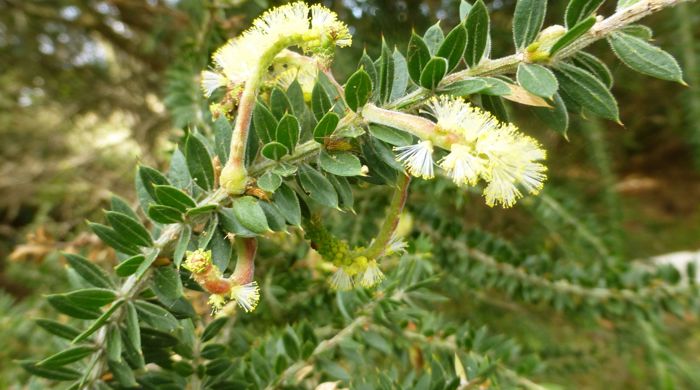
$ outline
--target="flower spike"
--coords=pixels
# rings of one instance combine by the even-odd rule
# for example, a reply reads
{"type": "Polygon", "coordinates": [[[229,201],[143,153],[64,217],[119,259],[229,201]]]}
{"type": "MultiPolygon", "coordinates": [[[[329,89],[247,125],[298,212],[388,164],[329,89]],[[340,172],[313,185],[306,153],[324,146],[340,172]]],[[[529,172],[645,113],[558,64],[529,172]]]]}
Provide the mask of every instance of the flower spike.
{"type": "Polygon", "coordinates": [[[231,299],[236,301],[237,304],[247,312],[255,310],[260,299],[260,293],[258,283],[254,281],[244,285],[237,285],[232,288],[230,294],[231,299]]]}
{"type": "Polygon", "coordinates": [[[425,179],[430,179],[434,177],[434,171],[433,167],[434,163],[432,156],[433,150],[433,144],[429,141],[422,141],[417,144],[408,146],[396,147],[393,149],[398,152],[397,160],[403,164],[411,175],[425,179]]]}

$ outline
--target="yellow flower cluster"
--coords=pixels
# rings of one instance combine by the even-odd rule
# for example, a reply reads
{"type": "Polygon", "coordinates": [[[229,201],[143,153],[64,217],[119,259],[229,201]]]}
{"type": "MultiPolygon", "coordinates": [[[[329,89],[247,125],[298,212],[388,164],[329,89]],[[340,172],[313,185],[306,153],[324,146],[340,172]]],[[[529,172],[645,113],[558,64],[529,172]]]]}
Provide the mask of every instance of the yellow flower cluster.
{"type": "Polygon", "coordinates": [[[356,284],[366,288],[370,288],[378,284],[384,279],[384,275],[375,259],[369,259],[361,254],[364,248],[356,248],[352,251],[346,242],[335,237],[322,226],[319,221],[313,221],[306,229],[306,236],[311,242],[315,250],[322,256],[324,260],[331,262],[337,268],[330,281],[330,284],[333,289],[343,291],[352,289],[356,284]]]}
{"type": "Polygon", "coordinates": [[[208,98],[218,87],[243,84],[252,77],[258,77],[261,67],[267,68],[279,53],[282,58],[286,47],[296,45],[306,52],[312,53],[324,60],[329,59],[335,46],[343,47],[351,45],[352,40],[348,28],[343,22],[339,21],[336,14],[321,5],[308,6],[305,2],[295,2],[271,9],[255,20],[252,26],[238,37],[231,39],[213,54],[214,70],[203,71],[201,79],[203,92],[208,98]]]}
{"type": "Polygon", "coordinates": [[[521,133],[515,125],[501,122],[489,113],[466,102],[461,98],[442,96],[430,100],[425,111],[435,118],[436,122],[433,136],[415,145],[396,148],[399,153],[397,159],[405,165],[408,172],[416,177],[433,178],[433,145],[451,151],[438,164],[457,185],[476,185],[481,179],[488,184],[484,190],[484,195],[489,206],[500,204],[504,207],[511,207],[523,195],[522,190],[535,195],[540,191],[546,178],[546,167],[538,161],[545,160],[546,153],[535,139],[521,133]]]}

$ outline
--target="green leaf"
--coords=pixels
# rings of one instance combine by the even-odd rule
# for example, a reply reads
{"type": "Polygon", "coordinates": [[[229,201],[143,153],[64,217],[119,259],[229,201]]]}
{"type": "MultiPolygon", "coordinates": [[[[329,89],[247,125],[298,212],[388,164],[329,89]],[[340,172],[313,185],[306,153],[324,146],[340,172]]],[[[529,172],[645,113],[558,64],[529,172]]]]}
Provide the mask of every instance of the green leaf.
{"type": "Polygon", "coordinates": [[[286,113],[279,122],[275,132],[275,141],[285,146],[290,153],[294,152],[295,145],[299,142],[300,126],[299,122],[295,116],[286,113]]]}
{"type": "Polygon", "coordinates": [[[63,255],[67,260],[69,264],[81,277],[94,286],[100,288],[114,288],[115,286],[105,271],[101,268],[89,260],[81,256],[75,254],[63,253],[63,255]]]}
{"type": "Polygon", "coordinates": [[[440,21],[439,21],[427,29],[423,37],[423,41],[429,50],[429,53],[432,57],[442,43],[444,39],[444,34],[440,26],[440,21]]]}
{"type": "Polygon", "coordinates": [[[559,82],[561,89],[577,103],[593,113],[601,117],[619,122],[619,113],[617,103],[611,93],[601,81],[587,71],[566,63],[560,63],[555,70],[555,74],[559,82]]]}
{"type": "MultiPolygon", "coordinates": [[[[212,257],[214,265],[221,270],[226,270],[231,260],[232,250],[231,241],[226,237],[226,233],[221,229],[213,225],[212,230],[214,232],[207,248],[212,251],[212,257]]],[[[261,206],[265,202],[260,202],[261,206]]]]}
{"type": "Polygon", "coordinates": [[[112,325],[108,327],[106,339],[106,345],[107,359],[115,361],[121,361],[122,347],[122,342],[120,328],[116,325],[112,324],[112,325]]]}
{"type": "Polygon", "coordinates": [[[331,154],[325,151],[321,151],[319,159],[319,166],[324,170],[334,175],[343,176],[356,176],[361,174],[361,169],[362,165],[359,159],[351,153],[346,152],[331,154]]]}
{"type": "MultiPolygon", "coordinates": [[[[155,192],[153,188],[154,185],[165,185],[170,184],[167,178],[158,171],[152,168],[145,166],[138,166],[138,173],[137,177],[140,179],[141,183],[148,194],[152,200],[156,200],[155,192]]],[[[142,208],[146,205],[142,204],[142,208]]]]}
{"type": "Polygon", "coordinates": [[[137,311],[135,306],[132,302],[128,302],[126,307],[125,314],[125,325],[126,333],[127,337],[124,344],[129,344],[125,347],[141,352],[141,341],[139,324],[137,311]]]}
{"type": "Polygon", "coordinates": [[[159,253],[159,249],[155,249],[147,253],[144,260],[139,266],[134,274],[137,280],[141,278],[151,266],[156,259],[159,253]]]}
{"type": "Polygon", "coordinates": [[[223,115],[214,122],[213,126],[215,141],[215,150],[217,155],[222,163],[228,161],[232,136],[232,132],[233,130],[228,120],[223,115]]]}
{"type": "Polygon", "coordinates": [[[139,254],[138,248],[133,244],[125,239],[113,229],[104,225],[96,223],[88,222],[90,229],[105,243],[119,252],[129,255],[139,254]]]}
{"type": "Polygon", "coordinates": [[[176,209],[183,212],[190,208],[196,207],[196,202],[187,194],[181,190],[172,186],[158,185],[154,186],[157,199],[159,203],[176,209]]]}
{"type": "Polygon", "coordinates": [[[85,340],[90,336],[96,331],[106,324],[109,319],[114,313],[124,302],[124,300],[118,300],[112,305],[84,331],[73,339],[71,343],[75,344],[85,340]]]}
{"type": "Polygon", "coordinates": [[[164,224],[170,224],[182,222],[183,219],[181,211],[177,209],[168,206],[156,204],[152,204],[148,209],[147,214],[153,221],[164,224]]]}
{"type": "Polygon", "coordinates": [[[463,22],[465,21],[468,14],[472,6],[469,2],[465,0],[461,0],[460,3],[459,11],[460,21],[463,22]]]}
{"type": "Polygon", "coordinates": [[[256,198],[249,196],[243,196],[243,197],[236,199],[233,203],[232,207],[234,214],[239,222],[246,228],[257,234],[262,234],[270,231],[265,215],[256,198]]]}
{"type": "Polygon", "coordinates": [[[332,185],[323,175],[314,169],[307,165],[303,165],[299,168],[299,172],[298,176],[302,187],[306,194],[310,196],[315,201],[323,205],[334,208],[338,208],[338,199],[337,194],[332,185]]]}
{"type": "Polygon", "coordinates": [[[152,245],[153,241],[149,232],[138,220],[135,220],[124,214],[113,211],[108,211],[105,214],[108,221],[116,232],[125,240],[131,244],[143,247],[148,247],[152,245]]]}
{"type": "Polygon", "coordinates": [[[517,72],[517,81],[523,88],[534,95],[546,98],[551,98],[558,89],[558,83],[554,74],[548,69],[540,65],[534,64],[521,63],[518,67],[517,72]]]}
{"type": "Polygon", "coordinates": [[[71,340],[75,338],[80,332],[79,330],[73,327],[53,320],[45,319],[35,319],[35,323],[48,332],[56,336],[66,339],[71,340]]]}
{"type": "Polygon", "coordinates": [[[470,67],[477,65],[484,56],[489,39],[490,27],[490,23],[488,11],[482,0],[477,0],[470,10],[465,23],[468,39],[464,56],[465,60],[470,67]]]}
{"type": "Polygon", "coordinates": [[[288,87],[286,92],[287,96],[290,101],[292,109],[292,113],[298,118],[303,118],[306,111],[306,105],[304,99],[304,93],[299,81],[295,78],[292,82],[288,87]]]}
{"type": "Polygon", "coordinates": [[[567,133],[569,122],[569,115],[565,105],[560,95],[556,93],[553,98],[552,103],[551,101],[552,108],[542,107],[533,107],[532,109],[536,116],[554,131],[562,135],[565,139],[569,139],[567,133]]]}
{"type": "Polygon", "coordinates": [[[568,29],[568,31],[553,44],[550,50],[550,56],[554,56],[558,52],[568,46],[584,34],[591,29],[596,22],[595,16],[591,16],[572,27],[568,29]]]}
{"type": "Polygon", "coordinates": [[[260,206],[264,212],[268,225],[272,231],[286,231],[286,222],[285,218],[274,204],[266,202],[259,202],[260,206]]]}
{"type": "Polygon", "coordinates": [[[263,146],[261,153],[263,156],[269,159],[278,161],[287,154],[289,153],[288,149],[282,144],[278,142],[271,142],[263,146]]]}
{"type": "Polygon", "coordinates": [[[670,54],[659,48],[648,43],[641,39],[628,34],[616,32],[607,38],[613,50],[619,59],[626,65],[637,72],[661,79],[665,80],[674,81],[684,84],[682,71],[676,60],[670,54]]]}
{"type": "Polygon", "coordinates": [[[181,231],[180,236],[178,240],[174,251],[173,258],[173,262],[175,266],[179,268],[190,241],[192,233],[192,229],[189,225],[185,225],[181,231]]]}
{"type": "Polygon", "coordinates": [[[513,36],[515,45],[517,49],[522,49],[528,46],[535,40],[543,25],[547,6],[547,0],[517,0],[513,18],[513,36]]]}
{"type": "Polygon", "coordinates": [[[263,173],[263,175],[257,179],[257,186],[267,192],[274,193],[279,187],[282,183],[282,178],[278,175],[270,171],[263,173]]]}
{"type": "Polygon", "coordinates": [[[139,318],[158,331],[173,334],[180,326],[176,318],[164,308],[143,300],[137,300],[135,303],[135,307],[138,314],[139,318]]]}
{"type": "Polygon", "coordinates": [[[270,103],[271,111],[277,119],[281,119],[285,114],[289,113],[293,113],[292,105],[284,91],[278,87],[274,87],[270,95],[270,103]]]}
{"type": "Polygon", "coordinates": [[[200,248],[204,248],[208,246],[210,242],[216,231],[218,224],[218,217],[219,216],[215,215],[209,219],[203,230],[199,235],[197,245],[200,248]]]}
{"type": "Polygon", "coordinates": [[[299,359],[300,355],[300,348],[299,343],[291,328],[288,327],[286,332],[282,336],[282,340],[286,354],[293,360],[299,359]]]}
{"type": "Polygon", "coordinates": [[[318,81],[314,86],[312,92],[311,103],[311,107],[314,115],[317,120],[321,120],[321,119],[326,113],[330,111],[332,107],[332,103],[328,95],[323,88],[321,84],[318,81]]]}
{"type": "Polygon", "coordinates": [[[369,129],[370,133],[375,137],[383,141],[395,146],[405,146],[413,144],[413,137],[409,133],[389,127],[375,124],[370,124],[369,129]]]}
{"type": "Polygon", "coordinates": [[[641,0],[618,0],[617,6],[616,9],[618,11],[629,7],[639,2],[641,0]]]}
{"type": "Polygon", "coordinates": [[[404,96],[408,87],[409,80],[408,67],[407,62],[403,55],[395,47],[392,55],[394,67],[394,74],[391,93],[389,101],[393,101],[404,96]]]}
{"type": "Polygon", "coordinates": [[[208,214],[214,212],[218,207],[218,205],[214,204],[206,204],[208,205],[204,205],[188,209],[185,215],[187,218],[191,218],[202,215],[208,214]]]}
{"type": "Polygon", "coordinates": [[[653,30],[647,26],[636,24],[632,24],[623,27],[618,30],[619,32],[634,36],[643,40],[648,41],[653,38],[653,30]]]}
{"type": "Polygon", "coordinates": [[[331,135],[335,130],[340,120],[339,116],[333,112],[328,112],[321,118],[316,126],[313,131],[314,140],[319,143],[323,144],[325,139],[331,135]]]}
{"type": "Polygon", "coordinates": [[[276,118],[268,108],[262,102],[258,100],[253,111],[253,122],[256,133],[262,142],[266,144],[272,141],[278,123],[276,118]]]}
{"type": "Polygon", "coordinates": [[[223,230],[241,237],[256,237],[257,234],[246,228],[241,224],[235,215],[232,209],[228,208],[221,208],[218,213],[220,220],[220,225],[223,230]]]}
{"type": "MultiPolygon", "coordinates": [[[[174,347],[179,344],[179,339],[170,333],[170,331],[164,331],[156,329],[152,327],[143,326],[140,328],[142,343],[142,345],[146,351],[156,349],[162,349],[174,347]]],[[[138,311],[143,321],[151,322],[155,319],[149,315],[144,313],[139,309],[138,311]]],[[[173,316],[172,320],[176,320],[173,316]]],[[[170,314],[166,311],[164,312],[170,314]]]]}
{"type": "Polygon", "coordinates": [[[114,211],[120,212],[127,215],[135,220],[139,219],[137,215],[133,210],[127,201],[116,195],[112,195],[111,200],[111,209],[114,211]]]}
{"type": "Polygon", "coordinates": [[[124,362],[120,361],[108,360],[108,366],[116,381],[124,388],[133,388],[138,386],[132,369],[124,362]]]}
{"type": "Polygon", "coordinates": [[[348,80],[345,87],[345,99],[350,109],[356,111],[367,103],[372,92],[372,86],[370,77],[364,69],[358,69],[348,80]]]}
{"type": "Polygon", "coordinates": [[[100,310],[93,308],[84,307],[69,299],[63,295],[59,294],[49,295],[46,297],[48,302],[58,311],[69,316],[80,319],[96,319],[102,314],[100,310]]]}
{"type": "Polygon", "coordinates": [[[413,31],[408,44],[407,55],[407,62],[409,75],[414,82],[418,84],[420,81],[420,75],[426,64],[430,61],[431,57],[430,51],[424,40],[413,31]]]}
{"type": "Polygon", "coordinates": [[[570,0],[565,11],[565,26],[568,28],[577,24],[595,13],[597,9],[601,6],[604,0],[570,0]]]}
{"type": "Polygon", "coordinates": [[[185,154],[189,171],[196,184],[208,191],[214,187],[214,171],[210,155],[203,143],[190,132],[185,142],[185,154]]]}
{"type": "Polygon", "coordinates": [[[206,327],[203,332],[201,336],[201,341],[206,342],[214,338],[228,322],[228,317],[220,317],[222,318],[215,319],[210,323],[206,327]]]}
{"type": "Polygon", "coordinates": [[[439,92],[455,96],[467,96],[473,94],[478,93],[489,87],[489,83],[485,79],[481,78],[468,78],[470,79],[461,80],[450,84],[444,87],[439,89],[439,92]]]}
{"type": "Polygon", "coordinates": [[[446,59],[438,57],[434,57],[427,63],[421,74],[420,81],[421,86],[427,89],[435,89],[446,74],[448,65],[446,59]]]}
{"type": "Polygon", "coordinates": [[[131,257],[125,260],[116,266],[114,268],[116,274],[120,277],[127,277],[133,274],[137,270],[139,266],[145,259],[144,255],[139,254],[131,257]]]}
{"type": "Polygon", "coordinates": [[[80,372],[66,367],[55,368],[39,367],[36,362],[29,362],[25,361],[20,363],[21,367],[28,372],[33,375],[40,377],[58,381],[70,381],[79,379],[82,375],[80,372]]]}
{"type": "Polygon", "coordinates": [[[392,52],[382,37],[382,45],[380,57],[378,61],[379,93],[380,102],[385,103],[389,101],[393,87],[394,73],[394,65],[392,52]]]}
{"type": "MultiPolygon", "coordinates": [[[[379,184],[384,184],[393,185],[396,179],[397,174],[397,170],[393,167],[385,162],[386,158],[380,155],[381,151],[375,150],[377,145],[381,145],[381,141],[371,137],[370,141],[377,141],[375,142],[366,142],[361,144],[363,156],[369,169],[369,176],[362,178],[370,183],[379,184]]],[[[393,154],[390,150],[388,153],[391,154],[391,160],[395,159],[393,154]]]]}
{"type": "Polygon", "coordinates": [[[344,210],[352,210],[354,201],[353,196],[352,190],[346,178],[341,176],[328,175],[328,179],[331,183],[338,194],[340,208],[344,210]]]}
{"type": "Polygon", "coordinates": [[[179,298],[183,295],[183,289],[179,274],[175,267],[169,266],[163,266],[159,267],[156,267],[153,273],[153,281],[152,288],[162,303],[166,304],[167,307],[169,302],[171,302],[179,298]],[[167,302],[163,302],[164,298],[167,302]]]}
{"type": "Polygon", "coordinates": [[[444,58],[448,61],[448,73],[458,66],[464,54],[467,43],[467,31],[461,23],[460,23],[448,34],[436,52],[436,56],[444,58]]]}
{"type": "Polygon", "coordinates": [[[572,58],[574,65],[575,65],[588,71],[600,80],[610,89],[613,84],[613,78],[612,74],[606,65],[596,57],[586,52],[579,52],[572,58]]]}
{"type": "MultiPolygon", "coordinates": [[[[193,181],[188,169],[186,158],[178,145],[173,152],[170,162],[169,171],[168,169],[167,177],[174,186],[178,188],[189,188],[193,181]]],[[[143,211],[148,208],[142,206],[143,211]]]]}
{"type": "Polygon", "coordinates": [[[300,226],[301,222],[301,213],[299,201],[296,194],[286,184],[282,183],[282,184],[273,196],[273,201],[274,203],[290,225],[300,226]]]}
{"type": "Polygon", "coordinates": [[[113,290],[100,288],[89,288],[69,292],[62,295],[74,303],[83,307],[91,309],[95,309],[113,302],[117,296],[113,290]]]}
{"type": "Polygon", "coordinates": [[[481,94],[495,96],[501,96],[510,94],[511,92],[510,88],[507,83],[499,79],[491,77],[485,77],[480,79],[487,82],[488,87],[480,91],[481,94]]]}
{"type": "Polygon", "coordinates": [[[482,105],[485,110],[490,112],[499,120],[503,122],[509,122],[509,116],[504,103],[503,99],[499,96],[485,95],[481,95],[482,105]]]}

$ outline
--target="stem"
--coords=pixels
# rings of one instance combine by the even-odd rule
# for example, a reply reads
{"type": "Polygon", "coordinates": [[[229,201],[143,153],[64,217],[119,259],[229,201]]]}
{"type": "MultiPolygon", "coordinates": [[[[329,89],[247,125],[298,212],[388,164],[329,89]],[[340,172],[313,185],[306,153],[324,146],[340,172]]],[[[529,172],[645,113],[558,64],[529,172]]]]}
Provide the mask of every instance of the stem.
{"type": "MultiPolygon", "coordinates": [[[[594,25],[592,29],[568,47],[557,53],[556,60],[560,60],[567,57],[612,33],[614,31],[662,9],[692,0],[644,0],[623,10],[619,11],[594,25]]],[[[455,83],[471,77],[482,76],[491,76],[512,73],[516,70],[518,65],[526,60],[521,52],[501,58],[492,60],[485,60],[478,66],[448,75],[440,84],[441,89],[455,83]]],[[[391,109],[402,109],[420,104],[430,98],[434,92],[420,88],[385,106],[391,109]]],[[[310,141],[297,147],[295,153],[282,159],[283,162],[292,163],[314,157],[321,149],[321,145],[313,141],[310,141]]],[[[274,166],[277,162],[273,161],[265,161],[255,165],[251,169],[251,176],[257,176],[274,166]]],[[[375,113],[381,116],[383,112],[374,110],[383,110],[375,106],[368,105],[363,108],[363,116],[372,123],[370,117],[375,113]]],[[[344,128],[353,123],[347,115],[339,124],[338,129],[344,128]]],[[[410,122],[420,119],[426,119],[415,116],[405,117],[405,126],[411,126],[410,122]]],[[[394,111],[384,110],[390,112],[394,115],[394,111]]]]}
{"type": "MultiPolygon", "coordinates": [[[[118,296],[124,300],[124,304],[114,312],[108,323],[120,323],[124,316],[124,307],[140,293],[149,280],[148,275],[148,271],[138,278],[134,275],[128,277],[121,286],[118,292],[118,296]]],[[[103,370],[106,365],[104,360],[99,355],[104,354],[106,348],[107,324],[96,333],[95,344],[99,347],[95,353],[97,361],[90,373],[90,379],[84,384],[83,388],[87,389],[96,381],[100,379],[103,370]]],[[[167,227],[153,245],[160,253],[177,239],[183,228],[184,224],[172,224],[167,227]]],[[[227,193],[219,188],[197,204],[199,206],[215,203],[220,203],[227,197],[227,193]]]]}
{"type": "MultiPolygon", "coordinates": [[[[669,7],[692,0],[642,0],[634,5],[619,11],[595,24],[590,30],[578,39],[555,55],[550,61],[555,62],[571,56],[584,48],[621,28],[660,10],[669,7]]],[[[477,76],[489,76],[501,74],[513,73],[521,62],[525,62],[525,58],[520,52],[503,58],[492,60],[485,60],[475,67],[451,74],[441,81],[440,87],[444,87],[467,78],[477,76]]]]}
{"type": "Polygon", "coordinates": [[[435,135],[435,123],[427,119],[418,116],[380,108],[372,104],[367,104],[362,110],[362,117],[366,120],[370,122],[387,126],[403,130],[423,139],[432,139],[435,135]]]}
{"type": "Polygon", "coordinates": [[[378,234],[375,239],[366,250],[364,255],[369,259],[374,259],[379,257],[384,254],[396,230],[407,199],[409,186],[411,181],[411,177],[407,175],[400,175],[397,184],[398,185],[393,194],[386,216],[378,234]]]}
{"type": "Polygon", "coordinates": [[[220,182],[222,187],[226,188],[229,194],[236,195],[243,193],[248,179],[248,175],[245,166],[245,157],[250,125],[259,87],[262,83],[267,68],[278,54],[287,47],[303,42],[304,38],[299,33],[282,38],[262,53],[256,66],[253,70],[252,75],[246,82],[240,99],[231,141],[229,159],[222,170],[220,182]]]}
{"type": "Polygon", "coordinates": [[[229,279],[240,285],[244,285],[251,282],[253,280],[254,272],[254,261],[257,249],[257,238],[236,238],[237,262],[233,273],[229,279]]]}

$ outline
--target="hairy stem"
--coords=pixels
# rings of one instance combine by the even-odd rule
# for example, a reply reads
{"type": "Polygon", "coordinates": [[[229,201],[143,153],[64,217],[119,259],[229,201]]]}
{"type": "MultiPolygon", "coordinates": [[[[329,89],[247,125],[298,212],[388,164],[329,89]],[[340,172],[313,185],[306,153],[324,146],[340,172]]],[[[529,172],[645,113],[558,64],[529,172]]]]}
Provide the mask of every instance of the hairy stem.
{"type": "Polygon", "coordinates": [[[255,264],[254,264],[257,248],[257,238],[236,238],[237,262],[233,273],[230,278],[233,281],[239,285],[244,285],[251,282],[253,280],[255,264]]]}
{"type": "Polygon", "coordinates": [[[252,116],[259,88],[262,83],[267,68],[278,54],[287,47],[303,42],[303,36],[295,34],[281,39],[262,53],[259,60],[250,77],[246,82],[240,99],[231,141],[229,159],[223,169],[221,176],[221,184],[231,195],[238,195],[244,192],[248,177],[245,165],[246,149],[252,116]]]}
{"type": "Polygon", "coordinates": [[[370,259],[377,258],[384,254],[395,232],[405,205],[408,194],[408,189],[411,181],[411,177],[407,175],[400,175],[386,215],[380,230],[375,239],[365,252],[365,256],[370,259]]]}

